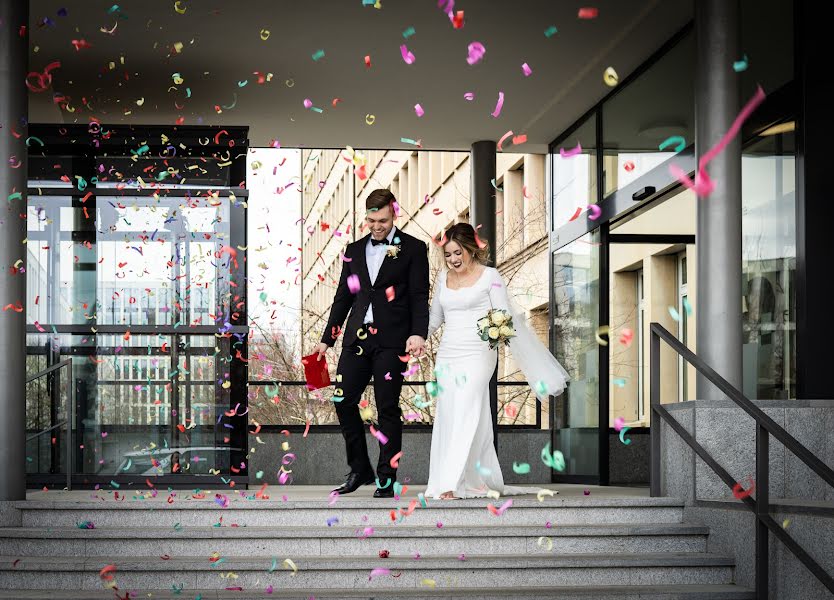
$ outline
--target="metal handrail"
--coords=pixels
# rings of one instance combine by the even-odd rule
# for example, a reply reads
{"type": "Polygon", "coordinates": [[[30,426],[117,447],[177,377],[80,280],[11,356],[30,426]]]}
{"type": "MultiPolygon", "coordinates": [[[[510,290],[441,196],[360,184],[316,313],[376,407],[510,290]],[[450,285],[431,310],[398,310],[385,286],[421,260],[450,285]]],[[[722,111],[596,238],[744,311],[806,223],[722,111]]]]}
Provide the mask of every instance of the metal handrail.
{"type": "Polygon", "coordinates": [[[75,388],[72,376],[72,359],[66,359],[26,378],[26,383],[30,383],[38,379],[61,369],[67,368],[69,374],[68,389],[67,410],[68,418],[64,421],[42,430],[26,438],[27,442],[36,439],[45,434],[66,425],[67,429],[66,444],[66,465],[67,487],[68,491],[72,489],[73,437],[73,424],[75,420],[75,388]]]}
{"type": "MultiPolygon", "coordinates": [[[[709,381],[746,412],[756,421],[756,465],[755,498],[749,495],[741,498],[743,506],[752,511],[756,517],[755,593],[758,599],[767,600],[769,587],[769,533],[773,533],[829,591],[834,592],[834,579],[770,515],[769,488],[769,435],[773,435],[828,484],[834,486],[834,471],[815,456],[804,446],[699,357],[684,345],[659,323],[653,322],[650,326],[650,401],[652,412],[662,418],[681,438],[719,477],[732,490],[739,484],[671,414],[660,402],[660,339],[664,341],[709,381]]],[[[661,433],[659,427],[650,427],[651,456],[650,495],[656,497],[661,495],[660,475],[661,433]]]]}

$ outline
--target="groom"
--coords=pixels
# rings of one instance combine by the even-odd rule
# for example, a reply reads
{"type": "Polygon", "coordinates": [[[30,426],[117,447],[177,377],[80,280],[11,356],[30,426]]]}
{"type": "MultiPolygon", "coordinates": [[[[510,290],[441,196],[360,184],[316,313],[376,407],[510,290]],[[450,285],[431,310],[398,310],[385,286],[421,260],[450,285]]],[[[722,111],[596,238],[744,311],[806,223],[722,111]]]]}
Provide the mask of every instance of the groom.
{"type": "Polygon", "coordinates": [[[344,333],[342,353],[338,365],[335,405],[346,446],[346,455],[350,470],[345,482],[333,491],[346,495],[379,479],[374,498],[393,497],[397,462],[391,460],[401,451],[402,425],[399,401],[406,364],[399,356],[409,354],[420,356],[424,349],[429,319],[429,274],[427,249],[424,243],[394,227],[394,196],[388,189],[376,189],[367,197],[365,221],[371,233],[345,248],[341,276],[334,297],[328,322],[317,351],[320,358],[334,344],[340,333],[344,333]],[[369,460],[363,423],[358,410],[359,399],[372,377],[379,423],[377,437],[380,447],[376,476],[369,460]],[[347,326],[340,330],[347,316],[347,326]]]}

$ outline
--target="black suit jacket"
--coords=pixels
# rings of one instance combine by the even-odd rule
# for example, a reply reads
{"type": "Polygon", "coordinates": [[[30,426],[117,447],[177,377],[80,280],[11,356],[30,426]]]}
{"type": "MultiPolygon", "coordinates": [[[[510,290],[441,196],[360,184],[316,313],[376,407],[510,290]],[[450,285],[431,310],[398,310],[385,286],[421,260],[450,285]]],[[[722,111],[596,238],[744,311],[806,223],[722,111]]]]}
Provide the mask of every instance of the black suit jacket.
{"type": "Polygon", "coordinates": [[[400,248],[396,258],[386,254],[375,282],[371,284],[366,261],[366,249],[370,234],[346,247],[344,254],[349,261],[344,261],[340,279],[334,297],[328,322],[321,341],[329,346],[334,345],[346,317],[348,322],[344,329],[344,345],[348,346],[356,342],[358,329],[362,328],[368,307],[372,304],[377,343],[382,347],[404,349],[407,338],[414,334],[427,338],[429,318],[429,270],[426,244],[396,228],[393,240],[400,248]],[[360,288],[356,294],[351,293],[347,279],[352,275],[358,276],[360,288]],[[389,302],[386,291],[389,287],[393,287],[394,297],[389,302]]]}

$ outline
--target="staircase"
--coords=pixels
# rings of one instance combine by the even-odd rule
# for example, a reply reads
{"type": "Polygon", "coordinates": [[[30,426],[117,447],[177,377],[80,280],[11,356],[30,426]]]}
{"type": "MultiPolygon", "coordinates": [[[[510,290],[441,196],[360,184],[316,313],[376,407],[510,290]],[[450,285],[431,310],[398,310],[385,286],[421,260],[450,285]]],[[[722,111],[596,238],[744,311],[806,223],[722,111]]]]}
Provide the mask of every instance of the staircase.
{"type": "Polygon", "coordinates": [[[409,515],[391,511],[397,507],[408,513],[410,498],[399,502],[344,496],[330,506],[328,500],[284,500],[280,497],[258,498],[253,491],[225,497],[185,491],[148,498],[146,494],[120,495],[90,492],[75,499],[55,501],[33,499],[17,503],[22,526],[0,528],[0,598],[30,599],[145,598],[159,599],[368,598],[478,598],[597,599],[753,599],[752,591],[733,585],[734,569],[732,559],[707,552],[708,529],[682,522],[683,503],[675,499],[639,497],[617,498],[570,497],[518,498],[499,516],[485,508],[491,502],[500,507],[506,500],[431,501],[426,509],[418,503],[409,515]],[[116,570],[101,572],[109,564],[116,570]]]}

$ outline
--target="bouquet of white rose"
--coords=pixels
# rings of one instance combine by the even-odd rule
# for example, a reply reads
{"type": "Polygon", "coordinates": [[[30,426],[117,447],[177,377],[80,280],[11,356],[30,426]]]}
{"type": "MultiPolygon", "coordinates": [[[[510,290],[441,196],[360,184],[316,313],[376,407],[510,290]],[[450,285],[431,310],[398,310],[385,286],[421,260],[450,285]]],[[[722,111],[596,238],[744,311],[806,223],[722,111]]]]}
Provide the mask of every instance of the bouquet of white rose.
{"type": "Polygon", "coordinates": [[[516,336],[511,315],[508,311],[501,309],[490,309],[486,316],[477,321],[477,325],[479,337],[484,341],[488,342],[490,349],[494,349],[501,344],[509,345],[510,339],[516,336]]]}

